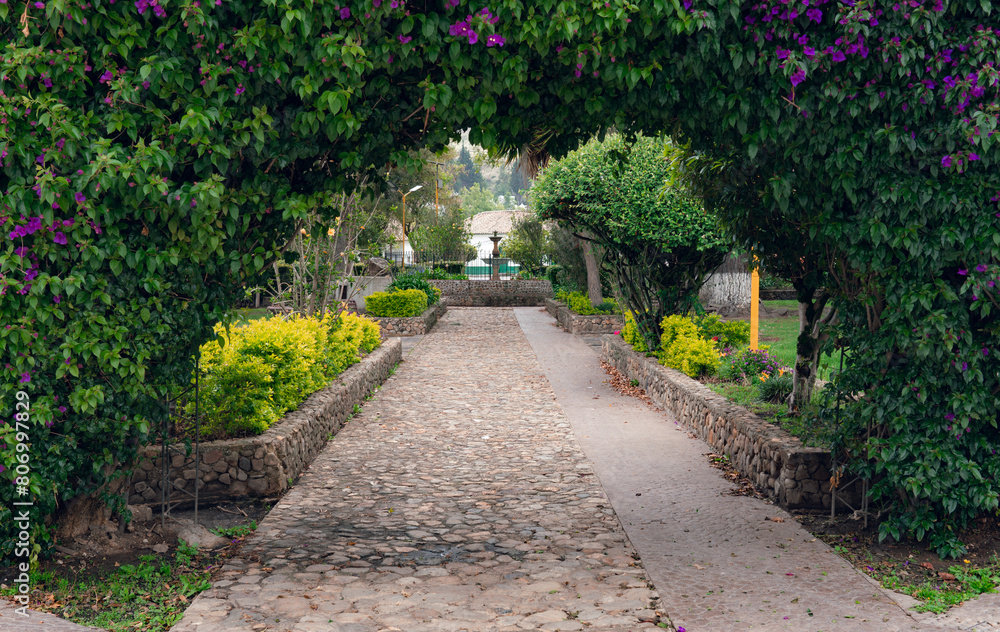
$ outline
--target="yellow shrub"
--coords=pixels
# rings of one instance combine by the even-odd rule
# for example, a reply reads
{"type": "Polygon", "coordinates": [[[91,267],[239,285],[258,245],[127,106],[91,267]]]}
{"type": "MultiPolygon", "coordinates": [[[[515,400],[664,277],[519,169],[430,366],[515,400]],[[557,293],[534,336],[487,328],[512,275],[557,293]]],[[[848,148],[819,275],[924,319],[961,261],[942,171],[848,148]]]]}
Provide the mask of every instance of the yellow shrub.
{"type": "Polygon", "coordinates": [[[690,319],[679,315],[671,315],[665,317],[661,322],[661,328],[660,349],[667,350],[675,339],[683,337],[699,338],[698,328],[690,319]]]}
{"type": "Polygon", "coordinates": [[[720,357],[712,342],[696,336],[677,336],[669,346],[657,353],[661,364],[680,371],[691,377],[697,377],[701,375],[713,375],[717,370],[720,363],[720,357]]]}
{"type": "Polygon", "coordinates": [[[308,395],[326,386],[347,367],[359,361],[359,351],[369,352],[381,343],[378,324],[353,314],[344,314],[339,317],[328,316],[322,320],[303,317],[258,319],[227,331],[219,324],[215,332],[226,342],[222,347],[217,340],[206,343],[201,349],[201,381],[202,409],[205,433],[212,436],[239,436],[261,434],[289,410],[295,409],[308,395]]]}
{"type": "Polygon", "coordinates": [[[623,340],[628,344],[632,346],[635,351],[642,353],[649,351],[640,333],[633,314],[627,308],[624,312],[624,324],[621,333],[623,340]]]}

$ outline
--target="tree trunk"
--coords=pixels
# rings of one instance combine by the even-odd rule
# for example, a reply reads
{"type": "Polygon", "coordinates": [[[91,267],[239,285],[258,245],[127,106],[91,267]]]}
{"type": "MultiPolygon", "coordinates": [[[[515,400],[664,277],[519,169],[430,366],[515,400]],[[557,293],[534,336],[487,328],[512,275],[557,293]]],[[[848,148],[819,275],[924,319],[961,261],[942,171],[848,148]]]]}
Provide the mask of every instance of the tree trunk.
{"type": "Polygon", "coordinates": [[[821,331],[821,325],[830,323],[836,315],[833,309],[824,319],[823,312],[830,295],[824,291],[817,297],[813,297],[815,288],[797,287],[799,304],[799,334],[796,347],[796,360],[793,375],[793,389],[788,401],[790,413],[799,410],[810,403],[817,376],[821,345],[828,335],[821,331]]]}
{"type": "Polygon", "coordinates": [[[592,306],[596,307],[604,301],[601,284],[600,271],[594,251],[594,245],[587,239],[580,240],[587,272],[587,286],[588,296],[592,306]]]}

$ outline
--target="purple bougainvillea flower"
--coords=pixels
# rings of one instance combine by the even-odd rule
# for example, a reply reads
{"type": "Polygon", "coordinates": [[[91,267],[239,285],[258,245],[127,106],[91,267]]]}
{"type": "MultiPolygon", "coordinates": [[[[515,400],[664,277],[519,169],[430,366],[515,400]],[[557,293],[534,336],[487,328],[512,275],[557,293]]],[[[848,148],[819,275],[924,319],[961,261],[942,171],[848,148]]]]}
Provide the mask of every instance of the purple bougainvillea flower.
{"type": "Polygon", "coordinates": [[[44,9],[45,5],[43,2],[35,2],[34,5],[35,8],[40,9],[44,9]]]}
{"type": "Polygon", "coordinates": [[[952,157],[950,156],[944,156],[941,161],[942,166],[947,167],[951,167],[953,163],[952,162],[952,157]]]}
{"type": "Polygon", "coordinates": [[[236,95],[240,95],[244,93],[246,89],[241,85],[243,84],[238,84],[238,86],[235,92],[236,95]]]}
{"type": "Polygon", "coordinates": [[[783,49],[779,47],[776,51],[777,59],[786,59],[791,51],[787,49],[783,49]]]}
{"type": "Polygon", "coordinates": [[[53,302],[57,304],[61,303],[61,295],[55,295],[53,298],[53,302]]]}
{"type": "Polygon", "coordinates": [[[61,209],[60,208],[59,204],[55,202],[53,202],[52,205],[52,209],[57,210],[61,209]]]}
{"type": "Polygon", "coordinates": [[[67,410],[68,409],[64,406],[59,406],[58,409],[61,413],[65,413],[67,410]]]}
{"type": "Polygon", "coordinates": [[[962,365],[962,370],[963,372],[968,370],[968,364],[967,362],[963,362],[962,365]]]}
{"type": "Polygon", "coordinates": [[[30,372],[24,372],[23,374],[22,372],[19,382],[22,383],[29,383],[31,380],[30,372]]]}
{"type": "Polygon", "coordinates": [[[790,79],[793,86],[796,86],[803,82],[806,76],[805,70],[800,67],[792,75],[790,79]]]}
{"type": "Polygon", "coordinates": [[[91,221],[90,224],[96,234],[101,234],[102,232],[100,223],[95,221],[91,221]]]}
{"type": "Polygon", "coordinates": [[[945,415],[945,419],[948,421],[952,421],[955,419],[955,415],[952,413],[948,413],[945,415]]]}
{"type": "Polygon", "coordinates": [[[446,3],[446,8],[450,8],[459,6],[460,0],[448,0],[446,3]]]}
{"type": "Polygon", "coordinates": [[[505,43],[505,38],[497,34],[492,34],[487,37],[487,47],[500,46],[502,47],[505,43]]]}
{"type": "Polygon", "coordinates": [[[983,347],[982,350],[983,356],[985,357],[989,355],[989,351],[988,348],[983,347]]]}
{"type": "Polygon", "coordinates": [[[339,12],[340,18],[345,20],[351,17],[351,12],[349,8],[345,7],[339,10],[339,12]]]}
{"type": "Polygon", "coordinates": [[[150,86],[150,82],[148,81],[143,81],[141,85],[142,85],[144,89],[148,89],[150,86]]]}
{"type": "Polygon", "coordinates": [[[475,32],[470,30],[468,34],[468,43],[471,44],[475,44],[478,40],[478,34],[475,32]]]}
{"type": "Polygon", "coordinates": [[[105,83],[110,82],[113,78],[113,74],[110,70],[106,70],[99,79],[99,83],[105,83]]]}
{"type": "Polygon", "coordinates": [[[959,273],[957,274],[963,276],[967,275],[968,271],[969,270],[963,269],[959,269],[957,273],[959,273]]]}
{"type": "Polygon", "coordinates": [[[195,208],[197,204],[196,200],[191,200],[190,206],[192,207],[190,208],[195,208]]]}
{"type": "Polygon", "coordinates": [[[987,266],[984,264],[981,264],[977,265],[976,270],[978,272],[984,272],[987,270],[987,266]]]}
{"type": "Polygon", "coordinates": [[[64,233],[56,231],[53,235],[53,242],[58,244],[65,245],[68,243],[67,237],[64,233]]]}
{"type": "Polygon", "coordinates": [[[980,160],[980,156],[973,152],[971,153],[970,153],[968,157],[969,161],[976,161],[980,160]]]}
{"type": "Polygon", "coordinates": [[[402,44],[406,44],[410,42],[413,38],[410,36],[400,35],[399,34],[398,39],[402,44]]]}
{"type": "Polygon", "coordinates": [[[831,60],[835,62],[841,62],[846,60],[846,56],[844,52],[838,50],[834,50],[831,55],[831,60]]]}
{"type": "Polygon", "coordinates": [[[822,18],[822,10],[815,8],[811,8],[806,11],[807,18],[816,22],[820,22],[822,18]]]}
{"type": "Polygon", "coordinates": [[[82,192],[76,192],[74,195],[74,199],[78,204],[82,204],[87,200],[82,192]]]}

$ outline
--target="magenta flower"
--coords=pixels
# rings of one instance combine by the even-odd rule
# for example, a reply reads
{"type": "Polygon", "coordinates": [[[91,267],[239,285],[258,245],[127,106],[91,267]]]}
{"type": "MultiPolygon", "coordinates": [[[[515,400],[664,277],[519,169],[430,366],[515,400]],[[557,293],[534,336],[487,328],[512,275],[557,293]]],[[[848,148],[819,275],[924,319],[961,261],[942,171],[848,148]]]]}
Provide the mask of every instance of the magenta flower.
{"type": "Polygon", "coordinates": [[[148,89],[150,86],[150,82],[148,81],[143,81],[141,85],[142,85],[144,89],[148,89]]]}
{"type": "Polygon", "coordinates": [[[807,18],[816,22],[820,22],[822,18],[822,10],[815,8],[806,10],[806,14],[807,18]]]}
{"type": "Polygon", "coordinates": [[[34,5],[35,8],[40,9],[44,9],[45,5],[43,2],[35,2],[34,5]]]}
{"type": "Polygon", "coordinates": [[[340,18],[345,20],[351,17],[351,12],[349,8],[345,7],[339,10],[339,12],[340,18]]]}
{"type": "Polygon", "coordinates": [[[966,276],[968,272],[968,270],[966,269],[959,269],[957,273],[959,274],[957,275],[966,276]]]}
{"type": "Polygon", "coordinates": [[[190,206],[192,207],[190,208],[195,208],[197,203],[196,200],[191,200],[190,206]]]}
{"type": "Polygon", "coordinates": [[[487,37],[487,47],[500,46],[502,47],[505,43],[506,39],[498,34],[492,34],[487,37]]]}
{"type": "Polygon", "coordinates": [[[24,372],[26,373],[22,373],[19,382],[22,383],[29,383],[31,379],[30,372],[24,372]]]}
{"type": "Polygon", "coordinates": [[[110,82],[113,78],[113,74],[110,70],[106,70],[99,79],[99,83],[106,83],[110,82]]]}
{"type": "Polygon", "coordinates": [[[478,40],[478,34],[475,32],[470,30],[468,34],[468,43],[471,44],[475,44],[478,40]]]}
{"type": "Polygon", "coordinates": [[[803,82],[806,76],[805,70],[800,67],[792,75],[790,79],[793,86],[796,86],[803,82]]]}
{"type": "Polygon", "coordinates": [[[68,242],[67,238],[65,234],[57,231],[53,235],[53,242],[62,245],[66,245],[68,242]]]}
{"type": "Polygon", "coordinates": [[[984,347],[982,350],[983,356],[985,357],[989,355],[989,351],[988,349],[984,347]]]}
{"type": "Polygon", "coordinates": [[[981,264],[977,265],[976,270],[978,272],[984,272],[987,270],[987,266],[984,264],[981,264]]]}
{"type": "Polygon", "coordinates": [[[74,195],[74,199],[78,204],[82,204],[87,200],[82,192],[76,192],[74,195]]]}
{"type": "Polygon", "coordinates": [[[238,84],[238,86],[235,92],[237,96],[242,94],[245,92],[245,88],[241,85],[243,84],[238,84]]]}
{"type": "Polygon", "coordinates": [[[977,153],[971,152],[968,157],[969,161],[976,161],[980,160],[980,157],[977,153]]]}
{"type": "Polygon", "coordinates": [[[61,303],[61,295],[55,295],[53,298],[53,302],[57,304],[61,303]]]}
{"type": "Polygon", "coordinates": [[[406,44],[410,42],[413,38],[410,36],[398,35],[398,39],[402,44],[406,44]]]}
{"type": "Polygon", "coordinates": [[[58,409],[61,413],[65,413],[67,410],[68,409],[64,406],[59,406],[58,409]]]}
{"type": "Polygon", "coordinates": [[[942,166],[947,167],[951,167],[952,165],[952,160],[951,156],[944,156],[941,161],[942,166]]]}

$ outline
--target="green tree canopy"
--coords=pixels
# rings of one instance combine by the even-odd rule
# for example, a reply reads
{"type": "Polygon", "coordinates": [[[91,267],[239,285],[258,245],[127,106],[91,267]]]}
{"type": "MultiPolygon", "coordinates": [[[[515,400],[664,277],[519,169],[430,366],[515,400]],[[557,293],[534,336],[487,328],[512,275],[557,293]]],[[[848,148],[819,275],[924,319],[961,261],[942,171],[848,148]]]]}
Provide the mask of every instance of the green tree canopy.
{"type": "Polygon", "coordinates": [[[717,219],[705,211],[698,202],[679,191],[663,188],[671,180],[672,168],[665,150],[670,147],[660,139],[640,136],[631,143],[615,134],[600,142],[595,140],[549,164],[539,175],[532,190],[532,199],[541,218],[557,220],[572,229],[589,235],[604,251],[604,264],[619,286],[628,309],[633,313],[649,348],[656,348],[661,333],[659,325],[665,315],[687,313],[697,300],[697,294],[709,274],[723,262],[730,249],[719,233],[717,219]]]}

